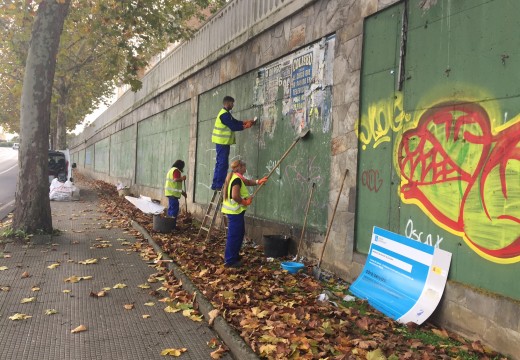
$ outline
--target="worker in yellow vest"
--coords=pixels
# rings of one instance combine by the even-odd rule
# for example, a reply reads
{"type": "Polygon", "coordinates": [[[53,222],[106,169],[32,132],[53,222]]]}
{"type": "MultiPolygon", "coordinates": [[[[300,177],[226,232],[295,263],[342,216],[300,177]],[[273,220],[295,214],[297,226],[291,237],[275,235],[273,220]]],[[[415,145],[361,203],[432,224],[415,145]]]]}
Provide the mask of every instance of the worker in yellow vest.
{"type": "Polygon", "coordinates": [[[164,193],[167,198],[168,196],[169,204],[167,215],[170,217],[177,218],[179,211],[179,198],[182,196],[186,197],[186,194],[182,187],[182,183],[186,180],[186,176],[180,174],[183,172],[185,164],[183,160],[176,160],[167,174],[165,183],[164,188],[164,193]]]}
{"type": "Polygon", "coordinates": [[[253,203],[246,186],[251,186],[260,185],[266,183],[268,179],[267,177],[258,180],[246,179],[244,175],[246,171],[246,163],[241,160],[235,160],[231,165],[231,171],[226,177],[223,189],[224,193],[222,207],[222,212],[227,215],[228,221],[228,227],[224,258],[226,267],[240,267],[242,264],[239,254],[243,241],[245,233],[245,212],[248,206],[253,203]]]}
{"type": "Polygon", "coordinates": [[[211,189],[214,190],[221,190],[226,176],[229,164],[229,160],[230,146],[236,143],[235,138],[235,131],[240,131],[252,127],[256,122],[256,118],[243,121],[236,120],[230,113],[234,106],[234,98],[230,96],[225,96],[223,100],[223,107],[218,114],[216,118],[212,135],[212,143],[216,143],[216,161],[211,189]]]}

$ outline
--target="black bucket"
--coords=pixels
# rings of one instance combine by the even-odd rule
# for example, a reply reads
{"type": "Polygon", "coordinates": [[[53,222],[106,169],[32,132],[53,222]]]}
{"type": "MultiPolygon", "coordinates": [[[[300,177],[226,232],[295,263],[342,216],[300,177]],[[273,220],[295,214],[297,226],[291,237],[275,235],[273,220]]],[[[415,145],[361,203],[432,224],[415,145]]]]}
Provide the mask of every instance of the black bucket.
{"type": "Polygon", "coordinates": [[[175,218],[172,218],[164,217],[160,215],[153,215],[153,230],[162,233],[169,233],[173,231],[176,224],[175,218]]]}
{"type": "Polygon", "coordinates": [[[290,237],[283,235],[263,235],[264,255],[267,257],[271,257],[275,258],[287,256],[288,254],[290,237]]]}

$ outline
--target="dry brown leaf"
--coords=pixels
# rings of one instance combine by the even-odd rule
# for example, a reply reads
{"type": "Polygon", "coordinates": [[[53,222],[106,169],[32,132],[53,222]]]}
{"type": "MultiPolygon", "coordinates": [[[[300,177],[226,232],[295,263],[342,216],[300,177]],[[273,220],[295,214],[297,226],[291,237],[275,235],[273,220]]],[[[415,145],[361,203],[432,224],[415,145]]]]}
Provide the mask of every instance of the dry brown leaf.
{"type": "Polygon", "coordinates": [[[92,297],[93,297],[97,298],[106,296],[106,292],[104,291],[100,291],[96,293],[92,291],[90,293],[91,298],[92,297]]]}
{"type": "Polygon", "coordinates": [[[227,350],[221,346],[218,346],[220,347],[216,350],[210,353],[210,357],[213,359],[221,359],[221,357],[225,354],[227,350]]]}
{"type": "Polygon", "coordinates": [[[220,346],[220,345],[219,341],[215,338],[212,338],[208,343],[207,341],[207,345],[211,348],[214,349],[218,347],[216,346],[220,346]]]}
{"type": "Polygon", "coordinates": [[[98,261],[98,259],[93,258],[89,258],[91,259],[87,259],[82,261],[77,262],[80,264],[87,265],[92,264],[96,264],[98,261]]]}
{"type": "Polygon", "coordinates": [[[367,331],[369,330],[369,326],[368,319],[367,317],[362,317],[356,321],[356,325],[361,329],[367,331]]]}
{"type": "Polygon", "coordinates": [[[132,310],[134,308],[134,304],[125,304],[124,307],[126,310],[132,310]]]}
{"type": "Polygon", "coordinates": [[[208,312],[208,316],[209,318],[208,320],[209,326],[212,326],[216,317],[219,315],[219,310],[217,309],[215,309],[208,312]]]}
{"type": "Polygon", "coordinates": [[[79,325],[79,326],[72,330],[71,329],[71,333],[77,333],[87,331],[87,327],[84,325],[79,325]]]}
{"type": "Polygon", "coordinates": [[[359,348],[364,349],[373,349],[377,348],[377,342],[372,340],[368,340],[366,341],[360,341],[358,344],[359,348]]]}
{"type": "Polygon", "coordinates": [[[14,321],[17,320],[24,320],[33,317],[26,314],[21,313],[17,313],[9,317],[9,319],[14,321]]]}
{"type": "Polygon", "coordinates": [[[147,319],[151,317],[151,315],[147,314],[143,314],[142,317],[143,319],[147,319]]]}
{"type": "Polygon", "coordinates": [[[31,276],[31,275],[26,271],[22,273],[21,278],[27,278],[31,276]]]}
{"type": "Polygon", "coordinates": [[[436,328],[432,329],[432,332],[438,336],[439,336],[446,339],[449,338],[449,335],[445,329],[434,329],[436,328]]]}
{"type": "Polygon", "coordinates": [[[180,311],[181,309],[170,306],[166,306],[168,307],[164,308],[164,311],[170,313],[175,313],[180,311]]]}
{"type": "Polygon", "coordinates": [[[181,355],[183,353],[187,351],[187,349],[185,348],[178,348],[180,349],[173,348],[169,348],[161,351],[161,355],[164,356],[172,356],[177,357],[181,355]]]}

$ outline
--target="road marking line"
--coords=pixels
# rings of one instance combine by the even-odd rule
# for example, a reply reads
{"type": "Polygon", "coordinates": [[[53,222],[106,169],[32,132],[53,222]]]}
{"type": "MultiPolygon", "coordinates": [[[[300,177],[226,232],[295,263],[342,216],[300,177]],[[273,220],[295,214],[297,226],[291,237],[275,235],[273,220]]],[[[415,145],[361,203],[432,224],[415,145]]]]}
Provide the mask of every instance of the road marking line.
{"type": "Polygon", "coordinates": [[[14,205],[15,201],[14,199],[8,203],[0,208],[0,212],[9,207],[10,206],[14,205]]]}
{"type": "Polygon", "coordinates": [[[16,165],[12,166],[12,167],[8,169],[3,171],[4,172],[0,172],[0,174],[6,173],[7,172],[17,167],[19,165],[16,165]]]}

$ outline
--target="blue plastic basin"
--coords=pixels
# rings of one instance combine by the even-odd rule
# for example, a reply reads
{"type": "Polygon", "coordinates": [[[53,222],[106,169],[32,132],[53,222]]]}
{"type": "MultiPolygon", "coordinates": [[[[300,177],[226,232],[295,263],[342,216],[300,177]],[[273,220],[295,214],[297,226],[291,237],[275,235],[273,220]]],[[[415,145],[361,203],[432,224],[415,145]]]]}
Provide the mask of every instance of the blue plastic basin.
{"type": "Polygon", "coordinates": [[[290,273],[292,274],[296,273],[300,270],[304,268],[304,264],[303,263],[295,262],[282,262],[281,265],[282,269],[286,270],[290,273]]]}

